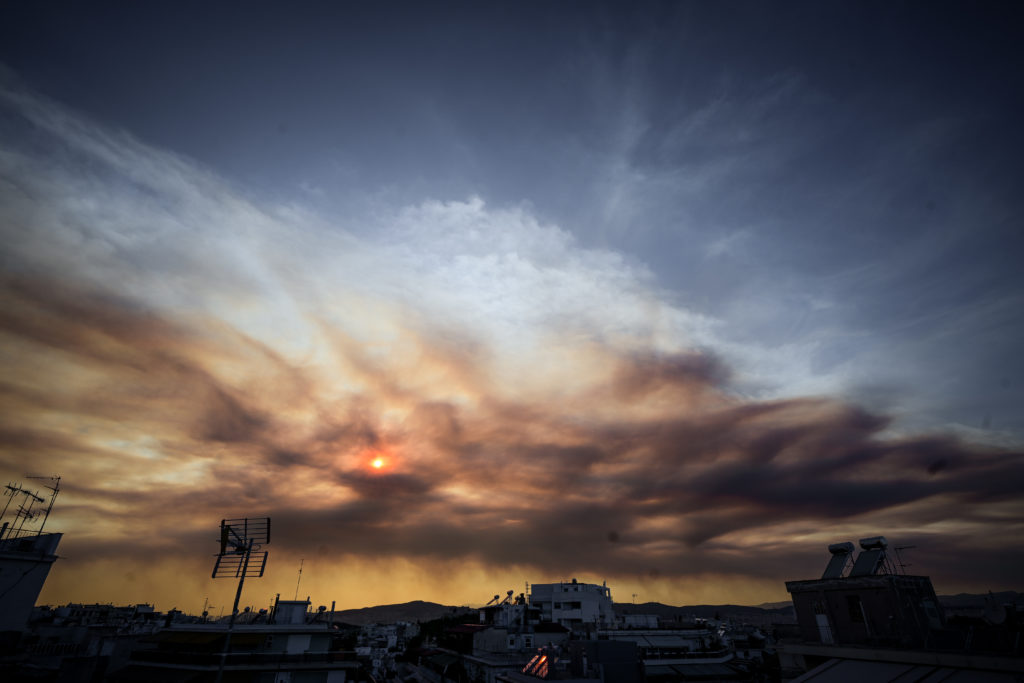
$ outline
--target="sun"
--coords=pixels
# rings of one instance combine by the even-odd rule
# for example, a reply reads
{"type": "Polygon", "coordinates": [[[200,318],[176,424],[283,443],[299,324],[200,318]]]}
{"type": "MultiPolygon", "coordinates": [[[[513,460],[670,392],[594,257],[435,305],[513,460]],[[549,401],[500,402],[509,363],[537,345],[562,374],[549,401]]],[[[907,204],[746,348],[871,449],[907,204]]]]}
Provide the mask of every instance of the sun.
{"type": "Polygon", "coordinates": [[[361,466],[370,472],[378,473],[382,474],[390,471],[394,468],[395,464],[394,454],[388,449],[382,448],[374,448],[363,452],[361,459],[361,466]]]}

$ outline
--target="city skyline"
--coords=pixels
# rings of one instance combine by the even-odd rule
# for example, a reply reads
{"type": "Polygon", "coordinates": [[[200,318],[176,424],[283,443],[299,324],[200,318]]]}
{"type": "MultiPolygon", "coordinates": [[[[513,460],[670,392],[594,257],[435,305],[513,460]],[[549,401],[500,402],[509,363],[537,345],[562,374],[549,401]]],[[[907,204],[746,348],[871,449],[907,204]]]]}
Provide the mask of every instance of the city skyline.
{"type": "Polygon", "coordinates": [[[221,518],[270,515],[275,526],[267,577],[246,587],[248,605],[291,594],[303,559],[302,592],[345,608],[415,600],[472,605],[528,581],[608,581],[618,601],[755,604],[786,599],[785,580],[816,577],[826,544],[885,534],[942,593],[1017,589],[1024,524],[1024,374],[1017,349],[1024,338],[1020,171],[1022,80],[1012,60],[1021,28],[1013,8],[867,5],[538,4],[361,6],[307,3],[293,9],[114,4],[102,7],[10,5],[0,14],[0,220],[2,224],[2,477],[60,474],[64,488],[47,528],[66,534],[41,599],[51,602],[147,601],[188,610],[231,589],[208,579],[221,518]]]}

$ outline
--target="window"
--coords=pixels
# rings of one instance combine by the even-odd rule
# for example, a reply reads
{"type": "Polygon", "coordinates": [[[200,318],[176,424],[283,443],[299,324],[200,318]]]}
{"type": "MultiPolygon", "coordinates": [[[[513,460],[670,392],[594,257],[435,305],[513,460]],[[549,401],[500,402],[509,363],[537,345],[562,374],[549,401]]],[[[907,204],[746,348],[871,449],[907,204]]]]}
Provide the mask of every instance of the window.
{"type": "Polygon", "coordinates": [[[930,628],[934,629],[938,629],[942,627],[940,615],[934,602],[929,599],[924,599],[922,604],[928,619],[930,628]]]}
{"type": "Polygon", "coordinates": [[[847,606],[850,620],[854,623],[863,623],[865,622],[862,604],[859,596],[853,595],[847,595],[846,598],[847,606]]]}
{"type": "Polygon", "coordinates": [[[814,602],[813,607],[815,618],[819,633],[820,641],[824,644],[829,645],[834,644],[834,640],[830,623],[826,612],[825,603],[819,600],[814,602]]]}

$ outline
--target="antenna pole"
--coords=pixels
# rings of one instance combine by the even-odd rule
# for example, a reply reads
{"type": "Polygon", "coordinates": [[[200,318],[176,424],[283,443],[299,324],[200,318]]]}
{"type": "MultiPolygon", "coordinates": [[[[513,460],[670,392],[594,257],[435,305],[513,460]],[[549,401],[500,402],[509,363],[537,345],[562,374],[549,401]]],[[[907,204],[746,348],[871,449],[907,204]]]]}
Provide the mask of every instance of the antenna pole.
{"type": "Polygon", "coordinates": [[[233,628],[238,610],[238,607],[251,552],[254,543],[254,539],[250,539],[244,548],[244,557],[242,567],[227,631],[224,648],[221,654],[221,659],[216,678],[216,683],[221,683],[222,677],[227,655],[229,651],[233,628]]]}
{"type": "Polygon", "coordinates": [[[0,513],[0,517],[5,516],[7,512],[8,508],[10,504],[13,500],[15,495],[19,492],[23,490],[20,486],[14,485],[13,483],[9,483],[6,487],[10,492],[5,491],[4,495],[9,497],[9,499],[5,505],[2,513],[0,513]]]}
{"type": "Polygon", "coordinates": [[[52,477],[32,476],[28,476],[29,479],[48,480],[54,483],[45,487],[52,492],[49,503],[42,522],[37,533],[42,534],[43,529],[52,509],[60,487],[61,476],[57,475],[52,477]]]}
{"type": "Polygon", "coordinates": [[[906,566],[911,566],[903,562],[900,550],[912,549],[918,547],[915,545],[907,545],[903,546],[893,547],[897,558],[897,563],[900,569],[900,573],[904,575],[906,574],[906,566]]]}
{"type": "Polygon", "coordinates": [[[304,558],[300,560],[300,568],[298,572],[298,577],[295,594],[294,600],[297,600],[298,593],[302,575],[304,560],[304,558]]]}
{"type": "Polygon", "coordinates": [[[215,682],[221,683],[224,669],[229,651],[244,581],[249,571],[254,571],[253,577],[263,577],[268,552],[261,552],[257,560],[258,569],[249,569],[254,550],[269,542],[270,517],[252,519],[246,518],[221,521],[220,548],[211,578],[225,578],[233,576],[239,579],[215,682]]]}
{"type": "Polygon", "coordinates": [[[16,532],[16,537],[21,535],[22,530],[27,522],[37,516],[30,511],[36,502],[45,502],[38,495],[26,490],[21,491],[25,495],[27,506],[24,504],[19,505],[17,517],[20,517],[20,522],[16,532]]]}

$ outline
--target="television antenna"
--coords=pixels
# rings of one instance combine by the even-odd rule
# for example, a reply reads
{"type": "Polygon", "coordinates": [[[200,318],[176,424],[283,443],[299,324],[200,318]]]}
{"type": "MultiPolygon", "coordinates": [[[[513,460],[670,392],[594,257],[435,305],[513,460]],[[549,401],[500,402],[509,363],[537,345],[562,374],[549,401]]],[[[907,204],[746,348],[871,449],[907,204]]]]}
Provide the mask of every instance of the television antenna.
{"type": "Polygon", "coordinates": [[[245,578],[258,578],[263,576],[268,554],[265,550],[260,552],[261,546],[270,542],[270,517],[256,518],[222,519],[220,527],[220,548],[212,574],[212,578],[238,578],[238,584],[216,679],[216,683],[221,682],[227,655],[229,651],[232,633],[245,578]]]}
{"type": "Polygon", "coordinates": [[[905,568],[913,565],[903,562],[900,552],[902,550],[912,549],[918,547],[915,545],[905,545],[901,546],[894,547],[895,552],[897,560],[897,565],[899,568],[901,574],[905,575],[906,573],[905,568]]]}
{"type": "Polygon", "coordinates": [[[297,600],[298,593],[301,580],[304,562],[304,558],[300,560],[300,567],[298,571],[298,576],[295,594],[294,600],[297,600]]]}
{"type": "Polygon", "coordinates": [[[8,483],[5,488],[3,494],[9,498],[0,514],[0,518],[5,516],[12,502],[19,496],[23,496],[23,502],[18,503],[13,522],[4,522],[0,529],[0,537],[15,538],[22,536],[25,524],[39,515],[31,509],[37,503],[44,503],[45,499],[18,484],[8,483]]]}
{"type": "Polygon", "coordinates": [[[61,476],[57,475],[51,476],[39,476],[25,475],[29,479],[47,481],[51,483],[44,487],[51,491],[49,503],[44,515],[43,520],[37,533],[41,534],[51,512],[56,498],[60,490],[60,486],[61,476]]]}

